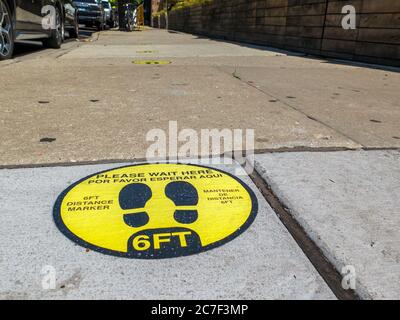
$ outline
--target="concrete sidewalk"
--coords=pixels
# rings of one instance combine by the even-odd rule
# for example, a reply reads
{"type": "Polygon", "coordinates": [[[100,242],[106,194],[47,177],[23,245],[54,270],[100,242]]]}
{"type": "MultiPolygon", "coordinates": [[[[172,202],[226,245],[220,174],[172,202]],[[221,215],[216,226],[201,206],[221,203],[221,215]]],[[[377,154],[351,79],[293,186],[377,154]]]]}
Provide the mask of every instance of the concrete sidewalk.
{"type": "MultiPolygon", "coordinates": [[[[302,252],[249,178],[243,175],[242,179],[256,194],[259,209],[256,219],[249,229],[237,238],[222,246],[196,255],[171,259],[153,260],[129,259],[105,255],[85,248],[76,244],[63,235],[55,226],[52,216],[53,207],[58,195],[73,182],[100,171],[128,165],[126,164],[107,165],[71,166],[66,167],[5,170],[0,170],[0,191],[2,207],[2,218],[0,226],[1,256],[0,266],[1,272],[0,299],[51,299],[225,299],[335,299],[334,295],[302,252]],[[57,276],[56,288],[52,290],[44,290],[42,286],[46,266],[53,267],[57,276]]],[[[217,166],[222,170],[233,173],[241,167],[235,166],[217,166]]],[[[166,208],[159,208],[158,214],[166,208]]],[[[206,212],[200,211],[200,215],[206,212]]]]}
{"type": "MultiPolygon", "coordinates": [[[[367,299],[399,298],[399,241],[396,231],[400,226],[398,210],[400,191],[399,182],[400,114],[400,70],[309,57],[264,47],[221,41],[187,34],[147,28],[143,31],[128,33],[111,30],[94,34],[91,41],[69,42],[60,50],[40,50],[0,64],[0,71],[3,75],[0,96],[0,182],[1,219],[0,299],[31,298],[242,299],[332,299],[345,292],[340,283],[342,266],[354,266],[356,273],[356,294],[367,299]],[[89,250],[71,241],[59,231],[52,217],[52,209],[59,194],[76,181],[96,172],[144,160],[151,141],[146,140],[147,133],[154,129],[169,130],[170,121],[177,121],[178,131],[190,127],[200,136],[201,129],[253,129],[255,133],[255,163],[266,189],[300,226],[305,237],[314,243],[316,255],[329,264],[328,271],[312,261],[303,243],[293,241],[294,230],[280,221],[279,212],[274,211],[253,183],[256,174],[238,176],[256,196],[259,207],[257,218],[247,231],[223,246],[195,255],[164,260],[125,259],[89,250]],[[58,274],[56,290],[42,290],[43,266],[53,266],[58,274]],[[145,64],[157,60],[166,61],[165,65],[145,64]],[[327,281],[329,277],[335,278],[335,285],[327,281]]],[[[211,151],[203,150],[191,156],[210,156],[211,151]]],[[[229,172],[241,168],[221,165],[220,169],[229,172]]]]}
{"type": "Polygon", "coordinates": [[[97,34],[92,42],[70,44],[60,53],[54,51],[31,58],[25,56],[17,63],[0,64],[1,71],[11,76],[4,78],[1,96],[2,105],[0,159],[1,165],[10,165],[102,160],[144,158],[144,151],[148,145],[144,138],[149,130],[156,128],[167,129],[169,120],[177,120],[179,128],[191,128],[198,130],[205,128],[250,128],[256,131],[256,150],[300,147],[359,148],[363,146],[398,147],[400,134],[396,125],[400,116],[395,106],[399,90],[400,76],[395,72],[357,67],[296,56],[259,47],[200,38],[190,35],[150,29],[140,32],[128,33],[109,31],[97,34]],[[131,61],[154,59],[170,60],[172,64],[161,66],[134,65],[131,61]],[[39,142],[44,138],[57,139],[51,143],[39,142]],[[240,116],[246,106],[246,118],[240,116]]]}
{"type": "Polygon", "coordinates": [[[353,269],[356,291],[364,299],[400,299],[400,207],[400,151],[349,151],[347,152],[327,152],[285,153],[265,154],[256,156],[256,168],[285,206],[339,271],[349,266],[353,269]]]}

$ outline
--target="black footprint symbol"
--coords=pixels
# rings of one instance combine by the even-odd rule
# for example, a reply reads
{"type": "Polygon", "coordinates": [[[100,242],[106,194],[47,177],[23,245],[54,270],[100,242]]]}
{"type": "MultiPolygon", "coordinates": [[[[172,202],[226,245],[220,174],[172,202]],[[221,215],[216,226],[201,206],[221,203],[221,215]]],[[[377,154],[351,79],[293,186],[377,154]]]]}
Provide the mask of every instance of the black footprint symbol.
{"type": "MultiPolygon", "coordinates": [[[[166,196],[173,201],[176,206],[196,206],[198,203],[198,195],[197,191],[194,186],[189,183],[185,182],[171,182],[166,186],[165,191],[166,196]]],[[[193,210],[177,209],[174,213],[174,219],[178,222],[184,224],[190,224],[194,222],[198,219],[198,214],[197,210],[193,210]]]]}
{"type": "MultiPolygon", "coordinates": [[[[129,210],[143,208],[145,207],[145,205],[152,196],[152,191],[147,185],[139,183],[134,183],[126,186],[122,189],[119,195],[119,201],[120,207],[124,210],[129,210]]],[[[123,218],[125,223],[130,226],[135,228],[140,227],[146,225],[149,221],[149,215],[144,211],[142,212],[125,214],[123,218]]]]}

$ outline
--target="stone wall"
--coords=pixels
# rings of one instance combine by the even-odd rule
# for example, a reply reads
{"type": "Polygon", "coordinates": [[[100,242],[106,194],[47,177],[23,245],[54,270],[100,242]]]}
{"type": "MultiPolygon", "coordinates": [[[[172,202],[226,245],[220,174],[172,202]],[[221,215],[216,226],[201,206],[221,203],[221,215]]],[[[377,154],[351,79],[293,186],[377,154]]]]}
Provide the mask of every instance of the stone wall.
{"type": "MultiPolygon", "coordinates": [[[[183,9],[169,11],[169,28],[174,30],[251,43],[267,45],[290,50],[325,56],[363,61],[367,62],[400,66],[400,0],[216,0],[210,4],[198,5],[183,9]],[[344,5],[353,5],[357,11],[357,30],[344,30],[341,26],[341,21],[344,16],[341,12],[344,5]]],[[[161,27],[165,26],[164,22],[161,27]]]]}

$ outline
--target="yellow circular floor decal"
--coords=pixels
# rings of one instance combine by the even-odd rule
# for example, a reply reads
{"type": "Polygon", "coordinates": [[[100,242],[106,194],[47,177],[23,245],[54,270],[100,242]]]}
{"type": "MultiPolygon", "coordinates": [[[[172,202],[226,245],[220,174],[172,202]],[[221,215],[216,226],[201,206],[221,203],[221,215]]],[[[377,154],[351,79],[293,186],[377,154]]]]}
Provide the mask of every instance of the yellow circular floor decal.
{"type": "Polygon", "coordinates": [[[171,64],[171,61],[163,60],[136,60],[132,61],[133,64],[144,65],[162,65],[171,64]]]}
{"type": "Polygon", "coordinates": [[[131,258],[152,259],[169,258],[194,254],[217,247],[235,238],[247,229],[255,219],[258,207],[256,197],[248,186],[231,174],[212,168],[195,165],[165,163],[167,164],[142,164],[113,169],[94,174],[79,181],[68,188],[58,197],[54,209],[54,218],[59,229],[70,239],[85,247],[108,254],[131,258]]]}

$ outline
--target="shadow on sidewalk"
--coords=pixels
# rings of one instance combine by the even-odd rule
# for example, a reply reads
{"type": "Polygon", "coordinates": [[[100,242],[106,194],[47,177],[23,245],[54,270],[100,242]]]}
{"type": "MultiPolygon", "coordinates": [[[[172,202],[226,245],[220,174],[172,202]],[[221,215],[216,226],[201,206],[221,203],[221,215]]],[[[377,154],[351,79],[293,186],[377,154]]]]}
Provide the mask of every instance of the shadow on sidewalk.
{"type": "Polygon", "coordinates": [[[309,59],[320,61],[322,63],[334,64],[373,69],[382,70],[400,73],[400,67],[375,64],[366,62],[351,60],[345,60],[336,58],[332,58],[305,53],[287,50],[269,46],[242,42],[226,39],[221,37],[205,36],[206,35],[188,33],[172,30],[166,30],[172,34],[190,34],[198,39],[209,39],[214,41],[235,44],[243,47],[255,49],[283,54],[288,56],[303,57],[309,59]]]}

